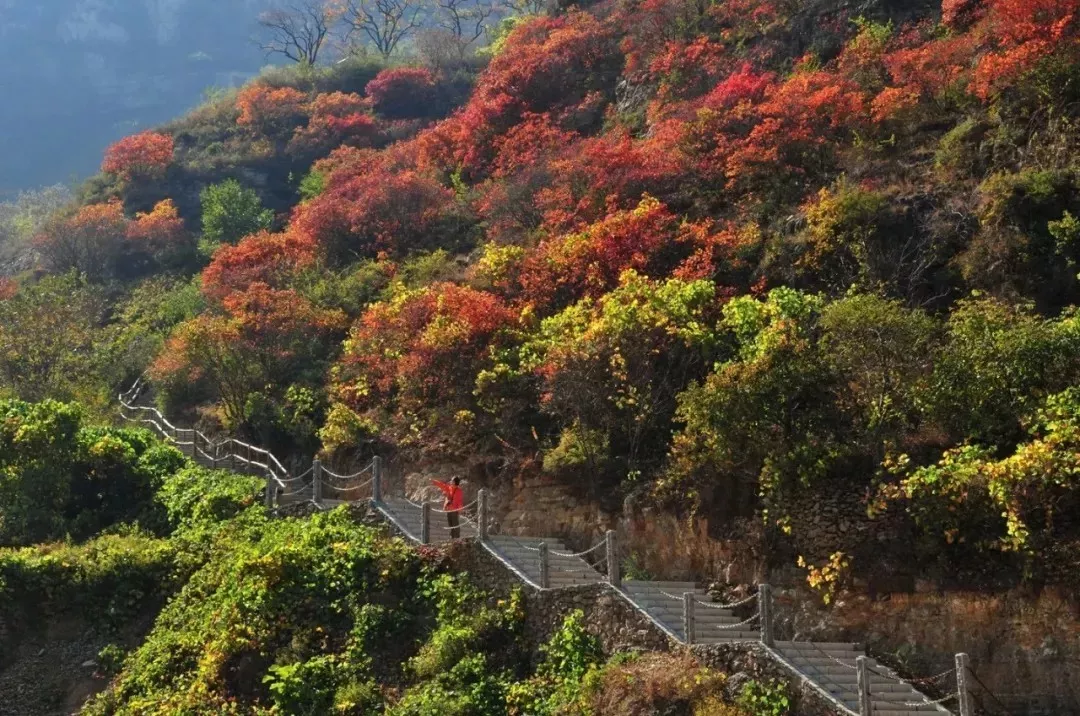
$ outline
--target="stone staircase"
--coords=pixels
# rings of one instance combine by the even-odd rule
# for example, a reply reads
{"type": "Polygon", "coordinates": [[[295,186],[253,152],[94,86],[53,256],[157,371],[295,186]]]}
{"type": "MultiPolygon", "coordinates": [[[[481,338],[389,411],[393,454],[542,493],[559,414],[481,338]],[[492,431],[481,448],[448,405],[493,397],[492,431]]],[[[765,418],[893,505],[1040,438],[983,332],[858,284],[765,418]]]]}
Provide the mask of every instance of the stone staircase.
{"type": "MultiPolygon", "coordinates": [[[[621,580],[613,532],[607,540],[581,553],[571,553],[560,539],[488,534],[479,527],[487,522],[486,492],[481,491],[478,511],[462,510],[460,521],[460,538],[478,538],[483,547],[521,580],[538,589],[557,589],[606,583],[674,640],[691,646],[760,641],[773,657],[834,705],[837,712],[858,716],[898,716],[915,713],[952,713],[926,697],[887,668],[866,657],[860,645],[844,643],[773,641],[771,631],[771,602],[767,586],[755,597],[730,605],[714,604],[707,593],[692,582],[621,580]]],[[[445,513],[431,505],[381,494],[380,461],[377,456],[370,467],[353,475],[335,475],[315,461],[309,471],[293,476],[269,451],[232,439],[213,441],[195,430],[178,428],[148,403],[140,381],[119,398],[123,417],[151,428],[204,467],[248,473],[267,477],[266,505],[312,502],[321,509],[367,499],[405,538],[418,543],[442,543],[452,540],[445,513]]],[[[952,697],[959,697],[962,716],[971,714],[966,687],[960,682],[952,697]]],[[[967,671],[967,655],[957,655],[958,678],[967,671]]]]}
{"type": "MultiPolygon", "coordinates": [[[[871,658],[864,661],[868,711],[861,710],[857,659],[865,655],[860,645],[848,643],[774,641],[765,645],[774,657],[836,707],[838,712],[857,716],[861,713],[884,716],[919,713],[952,713],[932,701],[871,658]]],[[[771,641],[756,623],[761,613],[754,596],[733,605],[714,604],[707,592],[691,582],[616,580],[614,590],[671,637],[685,644],[702,645],[771,641]],[[745,606],[751,613],[741,617],[736,610],[745,606]]],[[[571,553],[561,539],[488,534],[480,544],[519,578],[537,589],[560,589],[608,582],[611,577],[599,571],[606,559],[602,543],[583,553],[571,553]],[[584,558],[591,555],[592,563],[584,558]]],[[[406,538],[421,542],[422,507],[402,498],[385,498],[375,506],[406,538]]],[[[450,536],[443,515],[429,508],[428,543],[449,542],[450,536]]],[[[475,516],[462,519],[462,538],[479,536],[475,516]]]]}
{"type": "MultiPolygon", "coordinates": [[[[776,641],[773,647],[789,665],[824,690],[854,713],[859,713],[858,671],[857,658],[865,656],[861,645],[847,643],[791,642],[776,641]]],[[[915,713],[951,713],[948,709],[931,701],[889,669],[872,659],[866,658],[869,673],[871,712],[877,716],[897,716],[915,713]]]]}
{"type": "MultiPolygon", "coordinates": [[[[421,543],[423,517],[421,507],[405,498],[384,496],[374,506],[393,524],[396,529],[413,542],[421,543]]],[[[451,540],[450,529],[447,522],[446,515],[439,510],[430,509],[428,543],[443,543],[451,540]]],[[[478,535],[476,527],[468,521],[464,514],[460,520],[460,538],[474,538],[478,535]]]]}
{"type": "Polygon", "coordinates": [[[714,603],[708,593],[692,582],[666,582],[627,580],[622,582],[622,592],[624,596],[666,631],[685,643],[696,644],[713,644],[761,640],[761,632],[752,622],[735,616],[733,610],[714,603]],[[686,636],[684,595],[690,593],[695,603],[690,638],[686,636]]]}
{"type": "Polygon", "coordinates": [[[542,588],[541,545],[546,545],[548,551],[547,588],[560,588],[599,583],[605,581],[605,577],[581,556],[570,556],[570,552],[562,541],[554,538],[531,538],[494,535],[485,540],[484,546],[514,572],[537,588],[542,588]]]}

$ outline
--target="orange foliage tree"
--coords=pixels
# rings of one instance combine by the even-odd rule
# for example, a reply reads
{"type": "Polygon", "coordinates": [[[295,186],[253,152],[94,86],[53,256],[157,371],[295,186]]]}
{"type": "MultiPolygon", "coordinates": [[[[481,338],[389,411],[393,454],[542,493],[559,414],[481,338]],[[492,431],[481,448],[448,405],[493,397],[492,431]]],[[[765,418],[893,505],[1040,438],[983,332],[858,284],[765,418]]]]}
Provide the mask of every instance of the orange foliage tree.
{"type": "Polygon", "coordinates": [[[237,245],[222,245],[215,253],[210,263],[201,274],[203,292],[208,297],[219,301],[234,293],[242,292],[246,287],[255,283],[262,283],[274,288],[285,288],[297,271],[315,264],[319,256],[316,244],[308,235],[293,231],[274,233],[264,231],[242,239],[237,245]]]}
{"type": "Polygon", "coordinates": [[[126,234],[136,251],[146,252],[161,267],[177,267],[194,258],[195,244],[192,235],[187,231],[175,205],[171,199],[165,199],[155,205],[151,212],[139,213],[134,221],[128,224],[126,234]]]}
{"type": "Polygon", "coordinates": [[[162,175],[172,161],[175,149],[174,140],[171,135],[152,131],[146,131],[120,140],[109,147],[106,151],[101,171],[119,176],[124,179],[151,177],[162,175]]]}
{"type": "Polygon", "coordinates": [[[275,88],[261,83],[253,83],[243,88],[237,96],[236,106],[239,111],[237,124],[268,136],[287,137],[301,124],[306,115],[307,95],[292,87],[275,88]]]}
{"type": "Polygon", "coordinates": [[[35,245],[48,269],[58,273],[74,270],[82,273],[91,281],[100,281],[115,277],[121,272],[123,262],[128,224],[121,201],[115,199],[107,203],[87,205],[81,208],[72,216],[51,221],[35,239],[35,245]]]}
{"type": "Polygon", "coordinates": [[[478,372],[491,363],[491,347],[511,339],[509,332],[518,316],[496,295],[462,286],[444,283],[400,293],[387,302],[375,304],[355,323],[344,345],[344,355],[332,370],[332,393],[335,400],[355,414],[370,413],[399,436],[407,436],[413,426],[426,428],[456,426],[471,435],[481,435],[482,416],[472,391],[478,372]]]}
{"type": "Polygon", "coordinates": [[[177,327],[150,369],[150,377],[166,394],[190,392],[192,385],[200,386],[220,405],[224,424],[232,428],[255,427],[249,424],[249,407],[254,396],[281,400],[288,386],[313,370],[317,376],[331,345],[343,334],[346,319],[341,312],[320,309],[296,291],[274,289],[263,283],[257,282],[225,298],[222,311],[206,313],[177,327]]]}

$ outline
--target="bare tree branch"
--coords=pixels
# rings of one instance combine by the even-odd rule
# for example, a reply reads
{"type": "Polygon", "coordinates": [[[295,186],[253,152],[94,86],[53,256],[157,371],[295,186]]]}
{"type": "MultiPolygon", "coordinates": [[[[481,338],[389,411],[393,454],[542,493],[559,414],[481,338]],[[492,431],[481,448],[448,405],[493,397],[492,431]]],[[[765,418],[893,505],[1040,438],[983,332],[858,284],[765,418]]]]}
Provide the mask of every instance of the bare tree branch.
{"type": "Polygon", "coordinates": [[[423,0],[348,0],[345,22],[351,29],[350,34],[359,34],[367,39],[384,58],[389,58],[398,47],[402,40],[422,25],[424,7],[423,0]]]}
{"type": "Polygon", "coordinates": [[[438,25],[455,38],[461,57],[466,49],[486,32],[486,22],[494,13],[494,6],[486,0],[436,0],[438,11],[438,25]]]}
{"type": "Polygon", "coordinates": [[[328,0],[302,0],[283,7],[265,12],[259,17],[259,23],[268,37],[259,44],[267,55],[279,54],[299,64],[314,65],[328,38],[330,30],[340,14],[337,4],[328,0]]]}

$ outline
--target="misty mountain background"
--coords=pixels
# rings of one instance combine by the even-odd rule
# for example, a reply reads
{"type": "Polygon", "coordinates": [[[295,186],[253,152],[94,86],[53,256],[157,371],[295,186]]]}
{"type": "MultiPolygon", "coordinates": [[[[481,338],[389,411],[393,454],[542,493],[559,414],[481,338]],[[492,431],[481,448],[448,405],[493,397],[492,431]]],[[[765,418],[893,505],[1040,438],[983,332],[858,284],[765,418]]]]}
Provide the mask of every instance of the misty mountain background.
{"type": "Polygon", "coordinates": [[[251,39],[257,35],[257,15],[272,4],[270,0],[0,0],[0,159],[0,201],[12,198],[19,190],[85,178],[96,171],[106,146],[119,138],[166,121],[199,104],[206,88],[238,86],[269,62],[251,39]]]}

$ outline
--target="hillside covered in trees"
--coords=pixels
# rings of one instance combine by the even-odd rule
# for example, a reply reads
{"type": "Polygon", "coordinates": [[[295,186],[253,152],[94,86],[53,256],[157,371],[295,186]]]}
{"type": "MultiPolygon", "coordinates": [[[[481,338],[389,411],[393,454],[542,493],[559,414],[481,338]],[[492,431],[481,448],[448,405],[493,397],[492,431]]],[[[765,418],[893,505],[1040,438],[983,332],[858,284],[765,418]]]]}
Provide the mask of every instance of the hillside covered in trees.
{"type": "Polygon", "coordinates": [[[109,147],[100,173],[31,237],[38,268],[0,281],[0,393],[27,400],[76,400],[101,419],[111,415],[112,396],[146,370],[162,409],[210,431],[229,431],[304,461],[317,453],[342,463],[380,453],[405,461],[455,463],[492,484],[543,473],[611,511],[629,502],[687,517],[706,516],[714,536],[755,524],[776,558],[805,566],[810,582],[827,592],[896,565],[956,587],[1079,586],[1080,548],[1080,169],[1076,166],[1080,0],[874,0],[856,5],[827,0],[605,0],[556,8],[523,8],[492,30],[493,42],[476,54],[421,47],[389,64],[357,57],[336,64],[277,69],[179,119],[109,147]],[[826,554],[804,554],[794,510],[838,492],[858,497],[868,514],[905,536],[888,544],[838,544],[826,554]]]}

